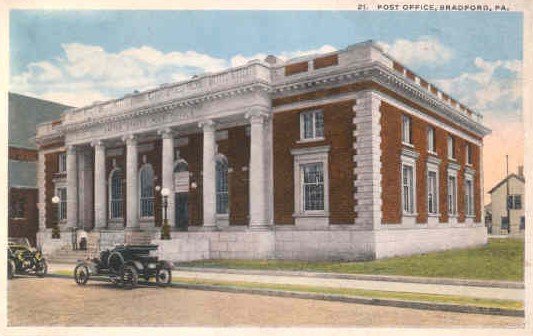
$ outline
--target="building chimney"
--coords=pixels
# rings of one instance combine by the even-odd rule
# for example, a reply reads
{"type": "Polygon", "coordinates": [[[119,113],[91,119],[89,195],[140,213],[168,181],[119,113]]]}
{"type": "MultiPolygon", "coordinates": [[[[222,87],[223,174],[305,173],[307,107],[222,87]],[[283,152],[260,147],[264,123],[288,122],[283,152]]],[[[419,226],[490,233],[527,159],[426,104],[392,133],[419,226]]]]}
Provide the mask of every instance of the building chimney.
{"type": "Polygon", "coordinates": [[[523,177],[524,177],[524,173],[523,171],[524,167],[521,165],[519,166],[518,167],[518,176],[523,177]]]}

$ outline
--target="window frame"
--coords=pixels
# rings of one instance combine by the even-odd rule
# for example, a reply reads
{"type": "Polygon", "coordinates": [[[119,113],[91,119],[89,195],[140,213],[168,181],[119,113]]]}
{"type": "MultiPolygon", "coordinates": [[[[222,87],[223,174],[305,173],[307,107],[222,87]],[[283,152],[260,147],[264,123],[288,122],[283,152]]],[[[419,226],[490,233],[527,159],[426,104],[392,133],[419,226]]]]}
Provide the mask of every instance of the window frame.
{"type": "Polygon", "coordinates": [[[302,217],[325,217],[329,216],[329,158],[330,145],[325,146],[298,148],[290,150],[293,157],[294,191],[294,210],[293,217],[299,218],[302,217]],[[309,164],[315,164],[318,163],[322,163],[323,185],[323,210],[305,210],[304,204],[303,181],[302,166],[309,164]]]}
{"type": "Polygon", "coordinates": [[[138,174],[139,188],[138,194],[139,206],[139,219],[151,219],[155,217],[155,203],[154,180],[155,172],[152,165],[149,163],[144,163],[139,170],[138,174]],[[151,178],[147,179],[143,178],[143,173],[146,171],[151,171],[151,178]],[[143,181],[149,181],[151,188],[143,188],[143,181]],[[143,190],[151,190],[151,196],[143,196],[143,190]],[[148,212],[146,215],[145,209],[145,205],[148,205],[148,212]]]}
{"type": "Polygon", "coordinates": [[[435,128],[432,126],[428,126],[427,131],[427,142],[428,152],[434,154],[436,154],[436,135],[435,128]]]}
{"type": "Polygon", "coordinates": [[[120,168],[116,167],[110,172],[108,180],[108,203],[109,210],[108,217],[110,220],[114,220],[118,221],[124,219],[124,198],[123,177],[123,173],[120,168]],[[113,197],[114,193],[114,189],[115,183],[114,179],[116,174],[120,174],[120,178],[119,187],[121,197],[117,198],[113,197]],[[114,211],[113,213],[114,208],[113,204],[118,204],[120,216],[114,216],[114,211]]]}
{"type": "Polygon", "coordinates": [[[215,199],[215,210],[216,215],[228,216],[230,212],[230,205],[229,182],[229,163],[226,157],[220,154],[218,154],[215,163],[215,199]],[[220,176],[219,167],[223,164],[224,170],[223,174],[225,190],[219,190],[220,184],[220,176]],[[222,200],[226,201],[225,202],[225,206],[222,212],[222,200]]]}
{"type": "Polygon", "coordinates": [[[472,165],[473,163],[472,147],[470,143],[466,143],[465,146],[465,161],[467,165],[472,165]]]}
{"type": "Polygon", "coordinates": [[[314,162],[312,163],[305,163],[300,165],[300,182],[302,202],[302,207],[303,213],[323,212],[325,208],[325,192],[324,171],[324,167],[323,162],[314,162]],[[314,209],[308,208],[307,195],[307,186],[313,186],[311,185],[321,186],[322,198],[321,202],[322,208],[320,209],[314,209]],[[320,185],[318,182],[314,183],[308,182],[307,184],[305,181],[305,167],[315,166],[320,167],[322,178],[320,185]]]}
{"type": "Polygon", "coordinates": [[[67,196],[68,198],[67,191],[67,187],[65,186],[57,186],[54,194],[58,196],[60,200],[57,204],[57,209],[56,218],[58,222],[63,222],[67,220],[67,196]]]}
{"type": "Polygon", "coordinates": [[[411,146],[413,145],[412,140],[413,142],[412,129],[412,125],[413,121],[411,117],[407,115],[403,114],[402,115],[402,127],[401,132],[402,140],[402,144],[411,146]]]}
{"type": "Polygon", "coordinates": [[[325,139],[324,132],[324,115],[323,110],[319,109],[311,110],[300,112],[299,119],[300,117],[300,141],[316,141],[325,139]],[[311,133],[310,137],[307,137],[305,120],[306,116],[311,116],[311,133]],[[322,123],[320,128],[321,132],[317,132],[318,128],[317,127],[317,117],[319,114],[321,117],[322,123]],[[318,133],[322,133],[319,136],[318,133]]]}
{"type": "Polygon", "coordinates": [[[17,220],[24,219],[26,218],[26,208],[27,202],[26,197],[22,196],[21,196],[14,198],[10,203],[10,211],[9,218],[17,220]]]}
{"type": "Polygon", "coordinates": [[[455,145],[455,139],[453,136],[449,135],[447,139],[447,155],[448,159],[453,160],[454,160],[456,159],[455,152],[456,143],[455,145]]]}
{"type": "Polygon", "coordinates": [[[428,166],[427,175],[427,207],[428,215],[433,216],[439,215],[439,176],[438,169],[433,169],[428,166]],[[430,178],[431,173],[435,176],[435,180],[433,186],[430,178]],[[431,203],[429,202],[431,197],[431,203]]]}
{"type": "Polygon", "coordinates": [[[62,152],[58,154],[58,173],[66,173],[67,169],[67,165],[66,160],[67,162],[67,157],[66,152],[62,152]]]}
{"type": "Polygon", "coordinates": [[[465,176],[465,216],[468,217],[474,217],[475,213],[475,207],[474,186],[474,182],[472,178],[473,177],[465,176]]]}
{"type": "Polygon", "coordinates": [[[451,217],[455,217],[458,215],[457,210],[457,202],[458,198],[457,185],[457,174],[450,174],[449,172],[447,179],[447,207],[448,215],[451,217]],[[451,182],[453,178],[453,188],[450,188],[451,182]]]}
{"type": "Polygon", "coordinates": [[[404,162],[401,165],[401,184],[402,206],[402,213],[405,215],[411,216],[416,214],[416,171],[415,164],[404,162]],[[408,180],[406,185],[406,178],[405,174],[406,170],[409,171],[410,169],[410,180],[408,180]],[[408,197],[406,200],[406,187],[408,192],[408,197]]]}

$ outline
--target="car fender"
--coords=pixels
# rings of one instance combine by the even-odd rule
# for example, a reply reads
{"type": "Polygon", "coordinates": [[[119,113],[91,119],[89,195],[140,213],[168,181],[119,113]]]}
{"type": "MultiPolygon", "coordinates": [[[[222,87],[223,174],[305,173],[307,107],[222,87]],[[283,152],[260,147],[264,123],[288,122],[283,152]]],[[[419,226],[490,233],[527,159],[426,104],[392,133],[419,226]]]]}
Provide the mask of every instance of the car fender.
{"type": "Polygon", "coordinates": [[[141,272],[144,271],[144,267],[142,263],[140,261],[134,260],[135,261],[128,262],[127,265],[133,265],[137,270],[137,271],[141,272]]]}

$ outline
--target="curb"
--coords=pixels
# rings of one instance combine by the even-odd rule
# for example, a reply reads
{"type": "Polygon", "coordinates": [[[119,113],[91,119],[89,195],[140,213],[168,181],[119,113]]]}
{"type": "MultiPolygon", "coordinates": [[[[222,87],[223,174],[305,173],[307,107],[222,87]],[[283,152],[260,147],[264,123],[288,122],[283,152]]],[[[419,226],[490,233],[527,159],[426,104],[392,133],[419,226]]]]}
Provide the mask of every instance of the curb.
{"type": "Polygon", "coordinates": [[[479,280],[471,279],[434,278],[403,276],[375,275],[363,274],[332,273],[318,272],[291,271],[275,270],[248,270],[238,269],[216,268],[184,267],[175,265],[174,270],[181,271],[212,273],[245,274],[255,275],[290,276],[295,276],[315,278],[358,280],[413,283],[445,285],[482,287],[516,289],[524,289],[524,283],[520,282],[506,281],[479,280]]]}
{"type": "MultiPolygon", "coordinates": [[[[307,299],[338,302],[384,306],[425,310],[431,310],[462,313],[505,316],[520,317],[525,317],[524,310],[514,310],[510,309],[486,307],[462,305],[413,301],[406,301],[387,299],[370,298],[355,296],[348,296],[333,294],[325,294],[275,290],[271,289],[249,288],[244,288],[232,286],[190,284],[174,282],[169,287],[174,288],[235,293],[261,295],[266,296],[307,299]]],[[[71,275],[49,274],[47,277],[68,279],[72,279],[71,275]]],[[[110,281],[105,278],[93,277],[91,281],[106,282],[110,281]]],[[[147,286],[157,286],[154,284],[147,284],[147,286]]]]}

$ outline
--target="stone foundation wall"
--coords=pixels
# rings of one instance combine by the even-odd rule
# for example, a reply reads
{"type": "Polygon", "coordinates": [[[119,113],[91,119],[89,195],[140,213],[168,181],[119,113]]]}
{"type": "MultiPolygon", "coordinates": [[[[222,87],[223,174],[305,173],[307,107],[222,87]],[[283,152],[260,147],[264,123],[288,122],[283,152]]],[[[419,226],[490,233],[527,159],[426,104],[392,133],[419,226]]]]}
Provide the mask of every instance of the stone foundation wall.
{"type": "Polygon", "coordinates": [[[52,239],[52,229],[46,229],[46,231],[41,231],[37,233],[37,245],[45,256],[49,256],[61,250],[72,250],[72,238],[70,233],[61,232],[60,239],[52,239]]]}
{"type": "Polygon", "coordinates": [[[462,248],[482,246],[487,243],[487,229],[478,223],[475,227],[446,227],[425,229],[396,229],[380,230],[375,232],[375,258],[379,259],[397,256],[404,256],[445,250],[457,248],[462,248]]]}
{"type": "MultiPolygon", "coordinates": [[[[459,227],[441,226],[433,228],[408,228],[398,229],[384,228],[374,231],[360,231],[349,228],[331,226],[330,228],[322,230],[299,230],[295,228],[285,228],[268,231],[255,231],[244,228],[222,231],[171,232],[172,240],[160,240],[158,234],[153,234],[151,243],[159,245],[159,257],[166,260],[178,262],[207,259],[278,259],[324,261],[353,261],[379,259],[397,256],[403,256],[451,249],[481,246],[487,243],[486,229],[480,224],[465,226],[459,227]]],[[[112,248],[117,244],[124,244],[124,231],[105,230],[100,232],[99,250],[112,248]]],[[[47,239],[45,251],[57,250],[70,243],[62,236],[61,240],[47,239]]]]}
{"type": "Polygon", "coordinates": [[[373,231],[367,231],[329,230],[305,231],[285,230],[280,230],[275,232],[275,257],[281,259],[306,260],[341,260],[345,261],[352,260],[368,260],[374,258],[374,252],[373,231]]]}

